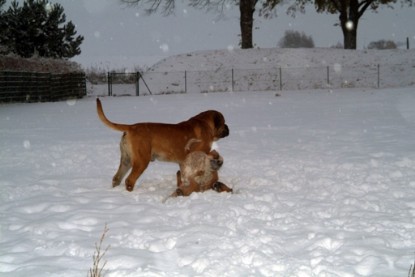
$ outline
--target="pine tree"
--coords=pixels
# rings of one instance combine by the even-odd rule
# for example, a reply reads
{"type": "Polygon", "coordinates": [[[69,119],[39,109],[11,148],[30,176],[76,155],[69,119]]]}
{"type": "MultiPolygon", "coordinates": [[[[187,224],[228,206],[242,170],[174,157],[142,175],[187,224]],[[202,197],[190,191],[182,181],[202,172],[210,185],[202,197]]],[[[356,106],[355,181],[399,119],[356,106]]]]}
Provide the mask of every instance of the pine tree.
{"type": "Polygon", "coordinates": [[[81,35],[76,37],[76,32],[74,24],[70,21],[65,25],[66,19],[63,7],[58,4],[51,4],[46,0],[26,0],[21,8],[18,2],[14,0],[8,10],[0,14],[0,28],[7,28],[7,31],[0,32],[0,44],[8,51],[23,57],[31,57],[36,54],[41,57],[62,58],[70,58],[81,53],[80,46],[84,38],[81,35]]]}
{"type": "Polygon", "coordinates": [[[3,7],[6,2],[6,0],[0,0],[0,54],[3,54],[7,52],[7,47],[4,42],[6,34],[7,27],[3,7]]]}

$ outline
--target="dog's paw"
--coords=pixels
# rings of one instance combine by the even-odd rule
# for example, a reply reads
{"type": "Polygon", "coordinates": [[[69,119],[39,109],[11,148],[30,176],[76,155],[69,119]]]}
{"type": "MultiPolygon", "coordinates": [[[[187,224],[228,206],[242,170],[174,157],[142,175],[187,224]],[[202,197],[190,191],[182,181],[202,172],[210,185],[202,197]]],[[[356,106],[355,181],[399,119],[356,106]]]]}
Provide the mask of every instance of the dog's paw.
{"type": "Polygon", "coordinates": [[[219,182],[214,183],[212,189],[218,192],[228,192],[232,193],[233,191],[234,190],[230,188],[221,182],[217,181],[219,182]]]}
{"type": "Polygon", "coordinates": [[[135,186],[126,184],[126,190],[130,192],[132,192],[134,188],[134,187],[135,186]]]}
{"type": "Polygon", "coordinates": [[[121,182],[121,180],[118,180],[120,179],[114,177],[112,181],[112,186],[113,188],[119,186],[121,182]]]}
{"type": "Polygon", "coordinates": [[[184,195],[183,191],[179,188],[177,189],[176,190],[174,194],[175,194],[175,198],[177,196],[184,196],[184,195]]]}

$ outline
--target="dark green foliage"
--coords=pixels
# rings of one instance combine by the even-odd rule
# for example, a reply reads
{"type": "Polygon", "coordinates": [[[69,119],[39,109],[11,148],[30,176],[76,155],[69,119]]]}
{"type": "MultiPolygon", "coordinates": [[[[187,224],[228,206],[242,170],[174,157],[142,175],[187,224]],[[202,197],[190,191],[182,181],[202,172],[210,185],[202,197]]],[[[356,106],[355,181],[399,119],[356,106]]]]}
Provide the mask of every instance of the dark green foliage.
{"type": "Polygon", "coordinates": [[[26,0],[21,7],[17,1],[13,1],[11,5],[7,11],[3,11],[4,0],[0,0],[0,53],[4,54],[13,53],[26,58],[34,56],[57,58],[70,58],[81,53],[80,46],[84,38],[81,36],[75,36],[76,32],[74,24],[70,21],[65,25],[66,18],[63,7],[58,4],[51,4],[46,0],[26,0]]]}

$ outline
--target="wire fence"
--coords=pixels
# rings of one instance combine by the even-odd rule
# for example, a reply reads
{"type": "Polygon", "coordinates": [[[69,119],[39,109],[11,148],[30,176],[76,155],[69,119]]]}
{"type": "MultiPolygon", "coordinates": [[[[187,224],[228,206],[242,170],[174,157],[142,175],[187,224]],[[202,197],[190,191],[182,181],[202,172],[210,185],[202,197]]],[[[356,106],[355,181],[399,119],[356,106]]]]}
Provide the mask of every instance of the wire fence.
{"type": "Polygon", "coordinates": [[[86,91],[85,74],[81,73],[56,74],[46,73],[0,71],[0,102],[38,102],[57,101],[75,98],[80,98],[86,95],[86,91]]]}
{"type": "Polygon", "coordinates": [[[277,91],[288,90],[354,88],[377,88],[411,86],[415,84],[415,65],[406,64],[394,65],[369,65],[350,67],[345,67],[337,64],[331,66],[309,67],[286,67],[243,69],[236,68],[198,71],[174,71],[158,72],[148,71],[144,73],[109,73],[108,89],[109,95],[133,95],[158,94],[187,93],[227,92],[258,91],[277,91]],[[127,88],[126,83],[135,86],[127,88]],[[114,75],[120,81],[115,81],[114,75]]]}

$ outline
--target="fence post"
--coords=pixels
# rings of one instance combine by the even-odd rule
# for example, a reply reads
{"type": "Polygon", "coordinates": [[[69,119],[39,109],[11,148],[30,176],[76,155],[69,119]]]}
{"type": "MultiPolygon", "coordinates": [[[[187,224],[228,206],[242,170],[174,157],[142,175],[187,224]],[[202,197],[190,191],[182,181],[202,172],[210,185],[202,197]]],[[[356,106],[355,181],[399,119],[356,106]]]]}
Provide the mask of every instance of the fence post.
{"type": "Polygon", "coordinates": [[[377,67],[377,87],[379,90],[380,86],[380,64],[378,64],[377,67]]]}
{"type": "Polygon", "coordinates": [[[112,96],[112,77],[110,72],[109,71],[107,75],[108,91],[108,96],[112,96]]]}
{"type": "Polygon", "coordinates": [[[330,86],[330,82],[329,71],[329,66],[327,66],[327,85],[330,86]]]}
{"type": "Polygon", "coordinates": [[[136,75],[136,96],[139,96],[140,89],[139,85],[140,75],[140,74],[137,70],[136,75]]]}
{"type": "Polygon", "coordinates": [[[185,92],[187,95],[187,73],[186,69],[184,73],[185,83],[185,92]]]}
{"type": "Polygon", "coordinates": [[[86,76],[85,74],[81,74],[82,82],[83,89],[83,93],[82,97],[87,95],[87,87],[86,80],[86,76]]]}
{"type": "Polygon", "coordinates": [[[232,84],[231,82],[232,88],[232,92],[234,92],[234,70],[233,67],[231,72],[232,74],[231,73],[232,81],[231,79],[232,84]]]}

